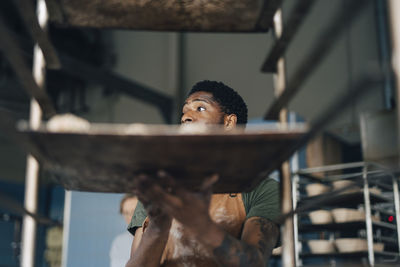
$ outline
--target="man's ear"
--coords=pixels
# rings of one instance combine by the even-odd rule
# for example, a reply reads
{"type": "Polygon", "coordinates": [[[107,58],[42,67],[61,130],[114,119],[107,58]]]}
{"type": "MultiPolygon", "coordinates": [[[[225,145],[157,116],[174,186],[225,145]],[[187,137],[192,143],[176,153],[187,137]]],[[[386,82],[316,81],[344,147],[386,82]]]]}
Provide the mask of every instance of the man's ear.
{"type": "Polygon", "coordinates": [[[224,118],[224,127],[226,130],[230,130],[236,127],[237,122],[237,118],[236,114],[228,114],[230,115],[225,115],[224,118]]]}

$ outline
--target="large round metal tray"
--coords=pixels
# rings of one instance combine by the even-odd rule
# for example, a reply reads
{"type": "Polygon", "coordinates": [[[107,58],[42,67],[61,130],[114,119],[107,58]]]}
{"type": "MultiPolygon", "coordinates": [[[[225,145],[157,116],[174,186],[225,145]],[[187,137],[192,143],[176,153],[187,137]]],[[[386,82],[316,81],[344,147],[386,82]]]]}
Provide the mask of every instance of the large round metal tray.
{"type": "Polygon", "coordinates": [[[281,154],[293,149],[293,146],[305,132],[304,127],[283,127],[278,125],[259,128],[248,129],[244,132],[240,129],[228,133],[219,129],[192,131],[187,131],[175,126],[125,125],[109,125],[92,125],[89,130],[81,132],[50,132],[44,129],[37,131],[32,131],[28,129],[20,129],[23,138],[28,149],[42,164],[45,168],[51,172],[57,181],[67,189],[74,190],[98,192],[131,192],[133,188],[132,184],[135,174],[142,172],[154,173],[158,170],[164,170],[175,176],[181,184],[196,191],[204,177],[213,173],[218,173],[220,177],[214,188],[214,193],[238,192],[250,190],[282,163],[281,154]]]}

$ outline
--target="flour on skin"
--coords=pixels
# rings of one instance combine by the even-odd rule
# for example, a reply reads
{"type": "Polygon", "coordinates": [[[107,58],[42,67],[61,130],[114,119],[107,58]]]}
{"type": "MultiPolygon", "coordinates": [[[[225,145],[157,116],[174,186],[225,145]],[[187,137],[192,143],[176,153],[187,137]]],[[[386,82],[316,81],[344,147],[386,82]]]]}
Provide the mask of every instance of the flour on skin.
{"type": "Polygon", "coordinates": [[[170,237],[174,243],[172,257],[174,259],[194,256],[199,257],[210,257],[207,252],[205,248],[189,234],[183,234],[184,230],[183,226],[175,220],[173,220],[170,231],[170,237]]]}
{"type": "Polygon", "coordinates": [[[228,225],[234,223],[235,223],[236,219],[235,215],[231,214],[230,215],[224,207],[219,207],[221,208],[216,209],[213,215],[212,216],[213,221],[218,224],[223,224],[228,225]]]}

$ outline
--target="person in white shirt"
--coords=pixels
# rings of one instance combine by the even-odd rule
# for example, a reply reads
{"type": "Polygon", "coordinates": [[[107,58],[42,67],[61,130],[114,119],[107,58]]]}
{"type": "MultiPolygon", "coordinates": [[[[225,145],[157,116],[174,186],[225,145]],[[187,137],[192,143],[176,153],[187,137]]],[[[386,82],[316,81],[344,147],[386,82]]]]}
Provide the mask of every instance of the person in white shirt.
{"type": "MultiPolygon", "coordinates": [[[[130,247],[133,241],[133,237],[128,231],[124,231],[124,232],[116,236],[113,241],[111,247],[109,257],[110,255],[110,267],[124,267],[130,257],[130,247]]],[[[138,201],[135,195],[129,194],[125,194],[120,203],[120,213],[123,217],[127,225],[128,225],[130,221],[136,207],[138,201]]]]}

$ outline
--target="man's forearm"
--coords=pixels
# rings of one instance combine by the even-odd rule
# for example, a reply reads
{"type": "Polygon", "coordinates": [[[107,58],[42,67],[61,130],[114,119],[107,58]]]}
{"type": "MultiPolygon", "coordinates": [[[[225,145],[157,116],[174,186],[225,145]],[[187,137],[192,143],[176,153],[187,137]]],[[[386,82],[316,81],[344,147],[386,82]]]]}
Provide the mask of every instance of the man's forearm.
{"type": "Polygon", "coordinates": [[[221,228],[214,224],[208,227],[208,232],[200,237],[201,242],[209,248],[217,262],[222,266],[236,266],[240,267],[249,266],[259,266],[264,267],[270,256],[273,248],[276,242],[277,235],[275,226],[271,225],[263,225],[263,234],[261,237],[257,237],[257,241],[253,242],[250,244],[236,238],[227,233],[221,228]],[[268,235],[268,239],[264,237],[268,235]]]}
{"type": "Polygon", "coordinates": [[[162,232],[158,231],[154,231],[149,228],[143,234],[142,240],[140,242],[139,246],[126,265],[126,267],[159,267],[163,251],[167,242],[168,238],[169,231],[162,232]]]}
{"type": "Polygon", "coordinates": [[[252,266],[259,267],[257,266],[264,267],[265,265],[265,260],[259,249],[254,246],[248,244],[233,237],[228,234],[226,234],[224,239],[220,246],[216,247],[213,251],[213,255],[222,266],[236,266],[245,267],[252,266]]]}

